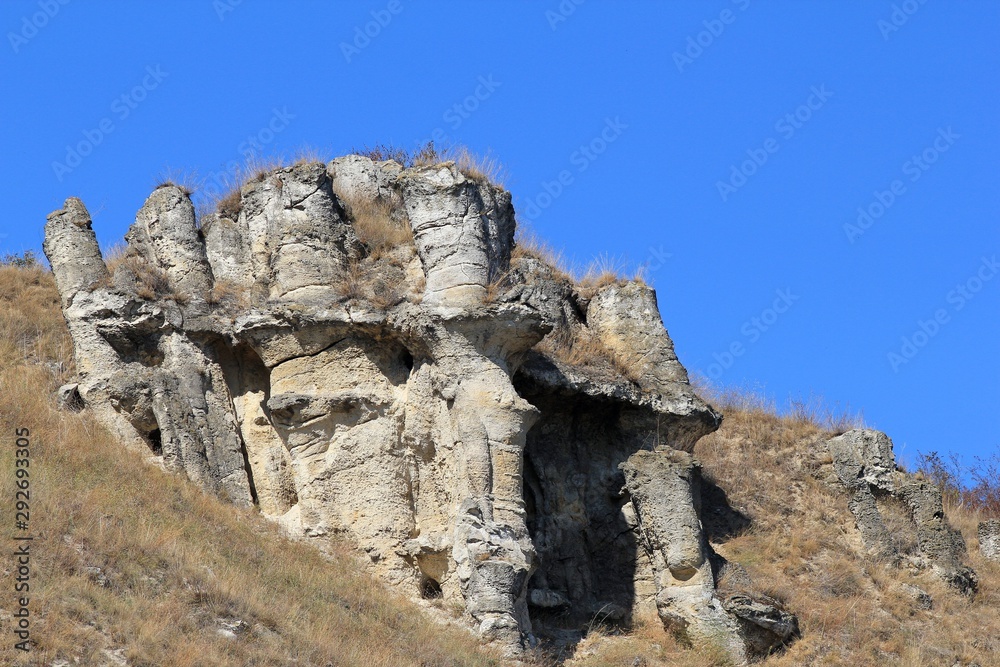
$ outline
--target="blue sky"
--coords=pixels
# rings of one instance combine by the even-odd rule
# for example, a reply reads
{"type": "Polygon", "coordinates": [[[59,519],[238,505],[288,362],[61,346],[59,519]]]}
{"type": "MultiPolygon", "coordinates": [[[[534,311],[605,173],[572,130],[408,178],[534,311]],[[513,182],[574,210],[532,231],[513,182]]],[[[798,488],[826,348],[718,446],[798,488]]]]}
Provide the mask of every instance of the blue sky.
{"type": "Polygon", "coordinates": [[[7,213],[0,225],[0,253],[40,248],[45,215],[72,194],[86,201],[103,246],[120,240],[151,188],[167,174],[186,174],[206,191],[250,150],[268,158],[310,148],[332,156],[378,142],[413,147],[434,136],[501,159],[521,220],[580,267],[602,254],[633,269],[644,264],[683,364],[723,385],[759,386],[780,402],[813,396],[864,413],[868,423],[889,433],[904,458],[933,450],[988,457],[1000,444],[999,275],[1000,159],[1000,5],[988,2],[767,2],[756,0],[656,3],[622,2],[279,2],[218,0],[160,2],[6,1],[0,4],[3,147],[0,170],[7,213]]]}

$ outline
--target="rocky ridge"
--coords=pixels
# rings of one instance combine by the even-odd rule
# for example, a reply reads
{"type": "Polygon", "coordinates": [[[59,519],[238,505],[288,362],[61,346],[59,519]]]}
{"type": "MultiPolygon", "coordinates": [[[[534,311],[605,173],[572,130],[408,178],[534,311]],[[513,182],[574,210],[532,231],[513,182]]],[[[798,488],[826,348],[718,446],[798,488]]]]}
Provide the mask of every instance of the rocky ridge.
{"type": "MultiPolygon", "coordinates": [[[[697,643],[716,644],[739,663],[755,660],[796,637],[796,618],[767,596],[719,591],[716,584],[729,565],[706,540],[700,465],[692,453],[698,439],[717,428],[722,418],[693,391],[660,319],[654,291],[642,283],[616,281],[583,290],[517,244],[510,194],[447,163],[415,168],[348,155],[326,164],[304,163],[263,173],[246,183],[228,205],[198,223],[188,193],[169,183],[152,192],[126,236],[127,250],[112,271],[101,255],[85,206],[75,198],[48,218],[45,243],[74,345],[80,381],[62,391],[63,404],[88,407],[123,440],[163,465],[239,505],[254,505],[298,535],[344,534],[364,550],[382,579],[417,596],[455,602],[484,636],[518,653],[548,634],[584,626],[596,616],[624,623],[641,609],[654,608],[667,628],[697,643]]],[[[960,564],[962,546],[944,522],[932,488],[908,482],[882,446],[878,435],[850,433],[829,442],[833,482],[852,491],[851,509],[867,545],[891,555],[879,528],[874,500],[881,493],[901,495],[912,506],[925,558],[914,566],[933,567],[961,587],[974,588],[974,575],[960,564]]]]}

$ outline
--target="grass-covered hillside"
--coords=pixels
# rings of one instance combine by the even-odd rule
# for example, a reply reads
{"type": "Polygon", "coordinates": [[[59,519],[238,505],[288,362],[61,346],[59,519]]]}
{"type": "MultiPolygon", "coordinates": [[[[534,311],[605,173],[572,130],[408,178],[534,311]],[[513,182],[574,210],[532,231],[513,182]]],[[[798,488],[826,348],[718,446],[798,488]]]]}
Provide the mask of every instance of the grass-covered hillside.
{"type": "MultiPolygon", "coordinates": [[[[30,654],[14,650],[16,562],[4,557],[0,611],[0,665],[106,665],[204,667],[271,665],[386,667],[502,665],[503,661],[457,624],[443,624],[449,610],[423,608],[392,593],[370,576],[350,547],[333,540],[317,545],[292,541],[254,512],[237,509],[150,465],[114,441],[86,414],[57,410],[54,390],[72,377],[71,348],[51,275],[28,261],[27,266],[0,266],[0,488],[5,554],[15,551],[14,534],[30,534],[30,654]],[[30,431],[30,519],[27,533],[14,527],[16,428],[30,431]]],[[[817,445],[842,427],[807,411],[779,417],[769,405],[733,395],[709,397],[727,416],[722,429],[696,445],[706,476],[715,481],[747,521],[732,530],[712,530],[714,548],[728,559],[744,565],[750,580],[722,581],[722,587],[749,586],[780,601],[800,618],[801,638],[765,666],[988,666],[1000,663],[1000,566],[979,556],[976,529],[981,512],[955,494],[945,495],[949,521],[962,532],[969,548],[967,561],[979,575],[979,591],[970,599],[950,590],[931,573],[890,567],[865,555],[844,494],[812,474],[825,462],[817,445]],[[930,594],[931,604],[914,598],[913,585],[930,594]]],[[[631,667],[723,665],[722,658],[686,649],[666,634],[654,615],[626,628],[606,627],[596,618],[588,636],[579,645],[531,658],[535,665],[631,667]]],[[[902,507],[885,512],[903,552],[916,546],[902,507]]]]}
{"type": "MultiPolygon", "coordinates": [[[[945,493],[945,509],[949,523],[960,530],[968,547],[967,563],[978,573],[978,593],[968,598],[949,588],[933,572],[897,568],[866,555],[848,505],[848,493],[831,487],[812,474],[828,460],[817,444],[855,425],[806,408],[779,417],[770,403],[738,392],[714,396],[708,388],[702,392],[726,414],[721,430],[702,439],[694,449],[706,475],[726,492],[729,504],[750,521],[727,537],[728,530],[714,530],[713,547],[723,556],[744,566],[756,591],[777,599],[798,616],[802,636],[784,652],[764,660],[766,667],[803,667],[810,666],[869,667],[989,667],[1000,665],[1000,564],[981,557],[975,532],[985,512],[958,493],[945,493]],[[927,593],[932,600],[917,600],[913,586],[927,593]]],[[[684,651],[664,637],[654,617],[628,633],[595,632],[576,652],[587,656],[567,664],[608,667],[628,665],[706,667],[725,663],[684,651]]],[[[902,554],[916,552],[916,532],[904,506],[881,508],[902,554]]],[[[747,585],[723,579],[720,588],[747,585]]]]}
{"type": "Polygon", "coordinates": [[[85,413],[58,411],[53,392],[72,375],[71,348],[51,274],[36,266],[22,268],[0,267],[0,489],[5,553],[14,551],[15,428],[30,429],[30,615],[31,653],[14,649],[14,560],[3,559],[0,604],[0,665],[129,665],[133,667],[358,666],[498,666],[501,662],[466,631],[430,621],[419,607],[388,591],[367,573],[350,548],[333,541],[324,544],[326,556],[310,544],[293,542],[255,512],[241,510],[200,492],[188,482],[146,464],[139,455],[125,450],[85,413]]]}

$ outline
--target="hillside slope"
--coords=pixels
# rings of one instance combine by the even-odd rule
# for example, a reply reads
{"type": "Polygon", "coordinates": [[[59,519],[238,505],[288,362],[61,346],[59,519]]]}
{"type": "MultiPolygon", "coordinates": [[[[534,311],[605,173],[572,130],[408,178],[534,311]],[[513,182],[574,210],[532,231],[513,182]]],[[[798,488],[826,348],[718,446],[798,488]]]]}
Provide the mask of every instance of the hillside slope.
{"type": "Polygon", "coordinates": [[[334,540],[325,543],[326,558],[313,546],[291,541],[254,511],[238,509],[151,465],[110,438],[88,414],[58,411],[54,391],[71,374],[71,349],[51,274],[39,268],[1,267],[0,272],[0,473],[6,551],[14,550],[14,429],[29,428],[30,442],[31,628],[31,651],[26,654],[13,648],[14,564],[9,557],[3,563],[4,594],[0,599],[0,664],[165,667],[273,665],[402,666],[485,666],[501,664],[466,631],[434,623],[414,604],[390,593],[361,567],[354,552],[334,540]]]}
{"type": "MultiPolygon", "coordinates": [[[[254,511],[237,509],[152,466],[111,439],[87,414],[57,410],[54,391],[72,375],[71,349],[51,275],[37,267],[0,269],[0,484],[8,540],[13,536],[14,431],[28,427],[31,441],[31,653],[13,650],[14,568],[9,558],[3,567],[7,591],[0,606],[0,665],[66,665],[499,665],[503,662],[462,629],[431,622],[426,609],[384,590],[351,548],[334,540],[324,542],[325,557],[311,545],[291,541],[254,511]]],[[[714,481],[736,513],[704,519],[714,550],[742,566],[723,578],[722,588],[745,589],[777,599],[798,615],[802,637],[763,663],[777,667],[808,665],[997,665],[1000,648],[1000,566],[980,556],[975,532],[980,516],[964,507],[946,507],[950,523],[961,531],[968,546],[967,561],[980,577],[976,595],[959,595],[930,572],[893,568],[866,554],[843,492],[816,477],[825,461],[817,445],[842,429],[828,430],[814,413],[779,417],[764,403],[732,395],[713,397],[727,417],[719,431],[702,439],[695,448],[706,478],[714,481]]],[[[534,663],[586,666],[724,665],[724,657],[688,650],[665,633],[655,614],[622,628],[597,615],[582,643],[538,651],[534,663]]],[[[902,552],[914,551],[916,538],[901,506],[881,508],[902,552]]]]}
{"type": "MultiPolygon", "coordinates": [[[[779,600],[798,616],[802,636],[782,653],[771,656],[763,664],[776,667],[889,665],[904,667],[930,666],[963,667],[1000,665],[1000,565],[981,556],[976,534],[981,512],[945,503],[947,521],[961,532],[967,546],[966,560],[978,576],[978,591],[972,596],[961,595],[930,571],[896,566],[867,554],[847,503],[851,495],[816,478],[828,457],[820,444],[846,427],[808,409],[789,416],[777,416],[772,406],[757,397],[730,393],[712,396],[710,389],[701,392],[726,415],[720,430],[702,439],[695,448],[707,478],[715,480],[739,515],[713,523],[712,517],[705,517],[713,548],[726,559],[742,564],[747,572],[724,578],[720,588],[749,588],[779,600]]],[[[614,665],[717,665],[710,657],[678,656],[657,636],[653,619],[626,637],[596,633],[576,650],[587,657],[566,664],[610,667],[614,665]]],[[[904,506],[887,503],[879,508],[902,556],[917,552],[917,534],[904,506]]]]}

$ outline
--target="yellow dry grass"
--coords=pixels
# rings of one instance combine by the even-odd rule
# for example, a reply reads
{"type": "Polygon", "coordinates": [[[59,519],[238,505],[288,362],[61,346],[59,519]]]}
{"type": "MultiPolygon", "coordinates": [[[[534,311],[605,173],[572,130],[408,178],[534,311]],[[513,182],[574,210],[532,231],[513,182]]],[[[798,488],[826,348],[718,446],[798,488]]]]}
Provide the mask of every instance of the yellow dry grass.
{"type": "Polygon", "coordinates": [[[227,279],[218,279],[213,284],[209,292],[205,295],[205,299],[208,304],[217,306],[234,316],[242,314],[255,304],[252,298],[251,289],[227,279]]]}
{"type": "Polygon", "coordinates": [[[435,146],[432,140],[412,152],[392,145],[381,144],[352,151],[353,153],[367,157],[376,162],[392,160],[407,168],[432,166],[446,162],[454,162],[459,171],[469,179],[482,184],[491,184],[502,185],[506,179],[506,172],[500,160],[489,153],[479,154],[462,145],[457,145],[442,149],[435,146]]]}
{"type": "Polygon", "coordinates": [[[106,266],[110,274],[113,275],[116,269],[124,263],[128,247],[124,241],[120,241],[101,251],[106,266]]]}
{"type": "Polygon", "coordinates": [[[502,185],[506,179],[506,173],[502,164],[496,157],[489,154],[476,154],[465,147],[460,146],[444,152],[437,161],[449,160],[454,161],[460,172],[468,178],[479,183],[502,185]]]}
{"type": "MultiPolygon", "coordinates": [[[[980,516],[966,507],[946,507],[949,522],[963,534],[969,549],[967,561],[979,574],[979,592],[971,599],[956,593],[929,571],[915,572],[893,567],[865,554],[847,504],[848,495],[822,482],[812,474],[824,460],[817,446],[826,439],[860,423],[859,418],[813,409],[799,409],[780,417],[770,402],[751,393],[736,391],[707,397],[726,414],[721,430],[700,440],[695,450],[706,475],[726,491],[730,503],[753,520],[750,529],[713,547],[727,559],[744,565],[754,581],[754,589],[777,599],[798,615],[802,636],[785,651],[765,659],[765,667],[841,666],[928,667],[977,664],[983,667],[1000,665],[1000,564],[987,561],[978,552],[976,529],[980,516]],[[915,585],[933,596],[933,608],[923,611],[906,593],[901,584],[915,585]]],[[[697,664],[697,658],[664,654],[672,640],[640,628],[620,641],[597,640],[593,654],[568,663],[580,667],[640,664],[649,666],[697,664]]],[[[907,530],[909,522],[902,507],[888,504],[881,508],[891,529],[907,530]]]]}
{"type": "Polygon", "coordinates": [[[413,232],[407,220],[394,219],[392,214],[395,209],[391,201],[373,200],[348,193],[339,197],[346,207],[346,212],[358,237],[368,249],[370,255],[376,258],[399,246],[413,244],[413,232]]]}
{"type": "Polygon", "coordinates": [[[595,335],[583,327],[574,332],[569,332],[562,330],[549,334],[533,348],[549,357],[570,365],[584,368],[593,367],[609,367],[620,376],[637,384],[646,365],[640,360],[632,361],[625,359],[607,346],[595,335]]]}
{"type": "Polygon", "coordinates": [[[512,266],[522,259],[533,259],[545,265],[552,271],[553,277],[557,280],[568,283],[573,283],[572,272],[568,267],[563,254],[541,239],[536,234],[524,231],[525,225],[519,221],[518,226],[518,234],[511,255],[511,262],[512,266]]]}
{"type": "Polygon", "coordinates": [[[470,634],[433,623],[413,604],[387,590],[359,566],[357,553],[339,542],[329,542],[327,558],[310,544],[291,541],[256,513],[235,508],[201,492],[182,479],[150,466],[115,442],[88,414],[58,412],[52,399],[55,388],[69,377],[70,344],[51,275],[39,268],[2,268],[0,275],[0,496],[9,510],[14,497],[14,429],[30,429],[32,572],[30,596],[32,649],[27,655],[13,649],[10,613],[13,593],[6,595],[0,620],[0,665],[49,665],[60,660],[84,666],[108,663],[104,651],[117,650],[135,667],[231,667],[274,665],[385,667],[445,665],[499,666],[499,658],[482,649],[470,634]],[[238,628],[234,638],[219,634],[224,622],[238,628]]]}

